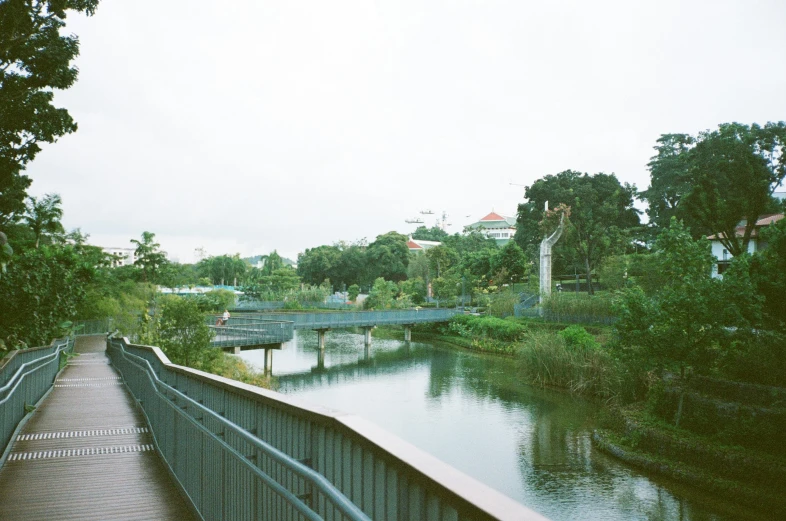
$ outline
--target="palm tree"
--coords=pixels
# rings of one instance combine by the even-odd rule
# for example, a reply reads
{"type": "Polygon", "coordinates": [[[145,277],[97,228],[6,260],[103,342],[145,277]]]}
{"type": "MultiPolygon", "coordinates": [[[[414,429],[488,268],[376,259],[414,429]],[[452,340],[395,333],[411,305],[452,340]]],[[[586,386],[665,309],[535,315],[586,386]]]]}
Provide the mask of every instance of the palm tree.
{"type": "Polygon", "coordinates": [[[40,201],[31,196],[27,205],[25,213],[23,217],[33,232],[35,237],[35,249],[39,248],[40,240],[45,234],[52,235],[59,233],[64,233],[64,229],[60,221],[63,215],[63,211],[61,207],[62,202],[61,197],[57,194],[46,194],[40,201]]]}
{"type": "Polygon", "coordinates": [[[134,265],[141,268],[144,282],[155,282],[157,273],[160,269],[167,261],[165,252],[158,251],[161,244],[154,242],[155,234],[151,232],[146,231],[142,233],[142,241],[134,239],[130,241],[136,245],[135,254],[136,259],[134,265]]]}

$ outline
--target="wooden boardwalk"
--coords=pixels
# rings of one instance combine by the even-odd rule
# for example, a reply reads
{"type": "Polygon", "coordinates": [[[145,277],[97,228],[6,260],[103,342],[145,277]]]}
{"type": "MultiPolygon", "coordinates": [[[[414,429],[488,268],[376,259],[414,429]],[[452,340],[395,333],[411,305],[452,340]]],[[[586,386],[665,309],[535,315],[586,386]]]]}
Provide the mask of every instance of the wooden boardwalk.
{"type": "Polygon", "coordinates": [[[8,459],[0,470],[0,518],[5,521],[18,520],[99,520],[122,519],[187,520],[195,518],[155,449],[143,416],[105,353],[105,337],[78,337],[74,351],[80,355],[73,357],[58,378],[52,391],[24,426],[14,443],[8,459]]]}

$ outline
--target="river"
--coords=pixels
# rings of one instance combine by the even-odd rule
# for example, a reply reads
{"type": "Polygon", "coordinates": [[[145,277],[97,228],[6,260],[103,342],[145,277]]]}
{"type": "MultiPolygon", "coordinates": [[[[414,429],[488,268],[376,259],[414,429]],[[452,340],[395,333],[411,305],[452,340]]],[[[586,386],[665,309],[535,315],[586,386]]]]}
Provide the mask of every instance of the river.
{"type": "MultiPolygon", "coordinates": [[[[600,409],[593,403],[560,392],[538,389],[519,380],[515,359],[489,356],[422,343],[374,338],[369,352],[365,354],[362,335],[344,331],[329,331],[323,360],[319,360],[316,333],[298,330],[296,337],[273,355],[273,375],[279,379],[280,391],[314,403],[364,417],[554,521],[583,519],[624,520],[740,521],[763,518],[714,496],[632,468],[594,449],[590,439],[600,409]]],[[[244,351],[240,356],[260,370],[263,366],[263,351],[244,351]]]]}

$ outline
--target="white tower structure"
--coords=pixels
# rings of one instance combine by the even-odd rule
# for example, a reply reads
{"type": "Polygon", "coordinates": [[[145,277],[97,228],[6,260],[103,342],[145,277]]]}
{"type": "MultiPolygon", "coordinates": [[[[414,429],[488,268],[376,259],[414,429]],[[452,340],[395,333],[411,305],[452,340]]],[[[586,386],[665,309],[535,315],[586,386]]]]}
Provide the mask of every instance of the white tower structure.
{"type": "MultiPolygon", "coordinates": [[[[541,299],[551,294],[552,256],[552,247],[560,237],[564,228],[564,212],[561,216],[558,227],[552,235],[543,239],[540,246],[540,293],[541,299]]],[[[546,209],[548,212],[548,202],[546,202],[546,209]]]]}

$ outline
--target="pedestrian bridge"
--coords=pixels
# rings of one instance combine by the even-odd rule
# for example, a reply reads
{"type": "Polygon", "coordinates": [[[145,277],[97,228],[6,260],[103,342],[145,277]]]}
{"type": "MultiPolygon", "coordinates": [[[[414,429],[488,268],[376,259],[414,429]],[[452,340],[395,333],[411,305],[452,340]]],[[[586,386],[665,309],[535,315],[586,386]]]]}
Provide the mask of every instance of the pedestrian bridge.
{"type": "Polygon", "coordinates": [[[294,330],[310,329],[318,331],[318,346],[323,351],[325,346],[325,334],[332,329],[363,328],[366,346],[370,346],[372,328],[381,325],[402,325],[405,329],[405,340],[411,340],[411,328],[414,324],[444,322],[462,311],[455,309],[411,309],[385,311],[265,313],[237,313],[231,317],[226,325],[220,325],[221,315],[208,315],[206,320],[214,333],[213,345],[237,352],[248,349],[266,349],[265,360],[269,358],[271,349],[281,349],[281,344],[292,339],[294,330]]]}
{"type": "Polygon", "coordinates": [[[425,520],[429,521],[500,520],[545,520],[539,515],[359,417],[305,404],[288,396],[170,363],[158,347],[135,345],[125,338],[86,336],[45,347],[13,352],[0,361],[0,509],[3,519],[63,519],[346,520],[425,520]]]}

